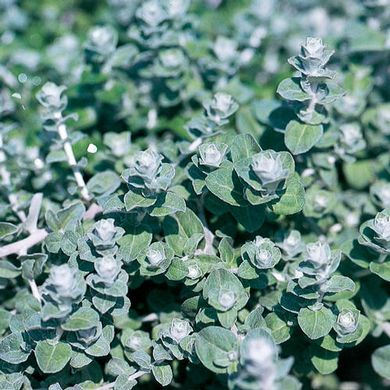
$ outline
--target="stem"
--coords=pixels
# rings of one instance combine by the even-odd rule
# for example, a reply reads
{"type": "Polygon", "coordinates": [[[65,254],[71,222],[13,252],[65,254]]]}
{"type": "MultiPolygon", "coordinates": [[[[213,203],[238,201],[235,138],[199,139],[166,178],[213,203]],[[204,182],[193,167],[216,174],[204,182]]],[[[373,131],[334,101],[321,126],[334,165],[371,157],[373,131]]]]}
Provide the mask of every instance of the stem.
{"type": "Polygon", "coordinates": [[[152,322],[156,320],[158,320],[158,315],[156,313],[152,313],[148,315],[147,315],[142,318],[141,319],[142,322],[152,322]]]}
{"type": "Polygon", "coordinates": [[[44,229],[38,229],[28,237],[19,241],[6,245],[0,248],[0,258],[8,256],[12,254],[26,253],[28,249],[34,246],[44,240],[49,233],[44,229]]]}
{"type": "Polygon", "coordinates": [[[67,158],[67,160],[73,172],[76,182],[81,194],[81,196],[85,201],[89,202],[92,198],[87,188],[86,184],[78,166],[74,154],[71,143],[69,141],[67,129],[65,123],[60,123],[60,119],[62,119],[62,113],[58,112],[54,117],[58,120],[57,131],[61,140],[63,141],[63,148],[67,158]]]}
{"type": "Polygon", "coordinates": [[[128,380],[131,381],[129,380],[134,380],[144,375],[145,374],[149,373],[150,372],[145,370],[141,370],[129,376],[128,380]]]}
{"type": "Polygon", "coordinates": [[[41,304],[42,299],[41,295],[39,291],[35,281],[33,280],[29,280],[29,284],[33,295],[41,304]]]}

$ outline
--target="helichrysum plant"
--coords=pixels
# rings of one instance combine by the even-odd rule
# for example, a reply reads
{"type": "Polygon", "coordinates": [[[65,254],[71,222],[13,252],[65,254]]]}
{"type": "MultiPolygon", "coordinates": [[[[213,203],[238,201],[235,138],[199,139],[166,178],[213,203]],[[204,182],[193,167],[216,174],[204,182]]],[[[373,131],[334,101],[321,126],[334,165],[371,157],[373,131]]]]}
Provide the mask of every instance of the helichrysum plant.
{"type": "Polygon", "coordinates": [[[110,0],[90,6],[81,2],[29,2],[9,0],[0,2],[0,390],[120,390],[161,388],[253,390],[346,389],[386,389],[390,382],[390,104],[389,100],[390,4],[385,0],[331,2],[266,0],[110,0]]]}

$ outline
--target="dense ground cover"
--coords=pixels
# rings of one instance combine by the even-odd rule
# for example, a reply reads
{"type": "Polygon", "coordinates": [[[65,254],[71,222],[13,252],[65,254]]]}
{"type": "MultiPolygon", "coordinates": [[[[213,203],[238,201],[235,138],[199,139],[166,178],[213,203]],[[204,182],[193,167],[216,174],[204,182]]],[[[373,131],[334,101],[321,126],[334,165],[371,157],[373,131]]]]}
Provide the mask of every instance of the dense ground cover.
{"type": "Polygon", "coordinates": [[[224,0],[110,0],[28,1],[0,0],[0,388],[8,390],[31,389],[113,389],[149,388],[210,389],[378,389],[390,387],[390,88],[390,4],[388,0],[224,0]]]}

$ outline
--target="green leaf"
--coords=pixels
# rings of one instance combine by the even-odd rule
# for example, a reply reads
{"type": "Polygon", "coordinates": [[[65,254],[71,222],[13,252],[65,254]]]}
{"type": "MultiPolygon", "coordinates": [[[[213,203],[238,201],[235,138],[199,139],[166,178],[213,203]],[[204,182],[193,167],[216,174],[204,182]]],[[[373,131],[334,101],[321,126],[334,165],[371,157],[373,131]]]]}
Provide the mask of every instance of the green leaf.
{"type": "Polygon", "coordinates": [[[150,216],[161,217],[179,212],[184,212],[186,209],[186,205],[185,200],[173,192],[168,191],[168,192],[159,195],[156,202],[153,206],[153,209],[150,214],[150,216]]]}
{"type": "Polygon", "coordinates": [[[15,278],[21,274],[21,270],[14,265],[10,262],[5,260],[1,261],[0,262],[0,278],[11,279],[15,278]]]}
{"type": "Polygon", "coordinates": [[[233,163],[235,163],[241,160],[248,158],[261,151],[260,147],[252,135],[248,134],[240,134],[235,137],[231,146],[230,151],[233,163]]]}
{"type": "Polygon", "coordinates": [[[285,143],[288,149],[295,155],[304,153],[308,151],[319,141],[323,134],[323,129],[321,125],[310,125],[302,123],[295,121],[290,121],[286,128],[285,135],[285,143]]]}
{"type": "Polygon", "coordinates": [[[390,379],[390,345],[388,345],[379,348],[375,350],[371,357],[371,359],[372,365],[375,371],[376,372],[381,376],[387,379],[390,379]]]}
{"type": "Polygon", "coordinates": [[[197,355],[204,366],[217,374],[226,373],[228,368],[229,363],[224,367],[216,363],[224,360],[229,362],[229,356],[237,350],[237,343],[236,336],[229,330],[215,326],[210,326],[201,330],[197,335],[195,341],[195,348],[197,355]]]}
{"type": "Polygon", "coordinates": [[[243,198],[243,191],[240,183],[238,178],[235,173],[231,164],[225,164],[225,165],[210,173],[205,179],[206,185],[210,192],[216,196],[223,201],[233,206],[238,206],[243,205],[247,202],[243,198]]]}
{"type": "Polygon", "coordinates": [[[333,313],[328,308],[323,307],[319,310],[312,310],[307,308],[303,308],[299,311],[298,316],[298,323],[304,333],[310,338],[314,340],[324,336],[328,334],[331,330],[335,321],[335,317],[333,313]]]}
{"type": "Polygon", "coordinates": [[[112,171],[107,171],[101,172],[95,175],[88,181],[87,186],[90,191],[95,194],[100,195],[104,194],[107,195],[112,193],[120,187],[121,181],[120,177],[116,173],[112,171]]]}
{"type": "Polygon", "coordinates": [[[272,336],[277,344],[278,344],[282,343],[286,341],[290,338],[291,330],[291,329],[283,319],[275,313],[270,313],[265,317],[265,321],[267,326],[271,331],[272,336]]]}
{"type": "Polygon", "coordinates": [[[11,235],[17,232],[18,228],[17,226],[11,223],[5,222],[0,222],[0,239],[6,238],[6,237],[11,235]]]}
{"type": "Polygon", "coordinates": [[[55,373],[61,371],[67,364],[71,357],[72,351],[71,346],[63,342],[59,342],[55,344],[52,344],[48,341],[44,340],[37,343],[35,350],[35,355],[39,368],[45,373],[55,373]]]}
{"type": "Polygon", "coordinates": [[[201,234],[203,235],[204,231],[202,223],[196,215],[191,209],[187,208],[185,212],[177,212],[175,215],[166,217],[163,222],[163,227],[166,241],[170,247],[174,250],[177,255],[181,255],[186,244],[192,236],[196,235],[201,234]]]}
{"type": "Polygon", "coordinates": [[[301,101],[299,102],[310,100],[310,95],[303,91],[300,85],[300,77],[289,78],[285,79],[278,85],[277,92],[280,96],[287,100],[294,101],[301,101]]]}
{"type": "Polygon", "coordinates": [[[170,384],[173,378],[173,375],[172,370],[169,364],[165,364],[161,365],[153,366],[152,371],[153,375],[155,378],[157,382],[159,382],[162,386],[166,386],[170,384]]]}
{"type": "Polygon", "coordinates": [[[0,359],[8,363],[13,364],[18,364],[23,362],[27,360],[30,354],[21,349],[21,345],[23,344],[23,338],[20,332],[16,332],[8,335],[0,340],[0,359]]]}
{"type": "Polygon", "coordinates": [[[287,187],[285,193],[281,196],[280,200],[272,205],[271,208],[274,213],[281,215],[289,215],[297,213],[303,209],[305,202],[305,191],[303,185],[299,176],[296,172],[291,177],[287,179],[286,185],[287,187]]]}
{"type": "Polygon", "coordinates": [[[369,266],[371,271],[372,272],[377,275],[381,278],[389,282],[390,282],[390,262],[388,261],[384,263],[381,263],[371,262],[369,266]]]}
{"type": "Polygon", "coordinates": [[[254,232],[260,228],[263,224],[265,219],[265,208],[261,204],[257,206],[239,207],[231,207],[230,209],[231,213],[237,221],[239,223],[250,233],[254,232]]]}
{"type": "Polygon", "coordinates": [[[308,351],[311,355],[311,361],[314,367],[323,375],[327,375],[333,372],[337,369],[338,365],[338,353],[327,350],[320,347],[314,344],[309,347],[309,351],[308,351]]]}
{"type": "Polygon", "coordinates": [[[147,229],[146,231],[144,226],[139,226],[133,228],[132,232],[121,237],[118,241],[119,248],[118,253],[123,259],[127,263],[135,260],[142,252],[146,251],[152,240],[152,234],[147,229]]]}
{"type": "Polygon", "coordinates": [[[130,191],[125,194],[124,199],[124,203],[127,211],[130,211],[137,208],[146,208],[151,206],[156,203],[157,199],[155,198],[147,198],[140,194],[138,194],[132,191],[130,191]]]}
{"type": "Polygon", "coordinates": [[[97,326],[99,323],[99,314],[95,310],[86,307],[82,307],[70,316],[68,320],[61,326],[63,330],[70,331],[76,331],[90,329],[97,326]]]}

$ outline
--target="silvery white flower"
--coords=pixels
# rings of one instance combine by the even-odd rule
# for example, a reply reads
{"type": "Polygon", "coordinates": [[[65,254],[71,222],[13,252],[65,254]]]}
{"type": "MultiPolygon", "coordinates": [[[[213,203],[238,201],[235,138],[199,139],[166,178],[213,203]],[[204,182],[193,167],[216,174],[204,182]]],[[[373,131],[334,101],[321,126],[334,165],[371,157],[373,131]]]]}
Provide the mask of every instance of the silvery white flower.
{"type": "Polygon", "coordinates": [[[178,49],[168,49],[170,50],[165,50],[160,52],[159,55],[162,66],[169,68],[177,68],[183,65],[185,59],[184,55],[182,51],[178,49]]]}
{"type": "Polygon", "coordinates": [[[194,264],[192,264],[188,266],[188,268],[187,277],[191,279],[198,279],[201,275],[201,271],[198,265],[194,264]]]}
{"type": "Polygon", "coordinates": [[[357,311],[355,312],[351,310],[345,309],[344,309],[338,315],[335,328],[337,332],[340,336],[349,334],[354,333],[358,326],[358,315],[359,313],[357,311]]]}
{"type": "Polygon", "coordinates": [[[127,346],[128,347],[133,351],[137,351],[141,347],[142,343],[142,340],[140,336],[136,334],[133,334],[128,341],[127,346]]]}
{"type": "Polygon", "coordinates": [[[108,284],[112,284],[115,280],[119,273],[121,269],[121,263],[112,256],[106,256],[99,258],[95,261],[94,266],[96,271],[101,278],[108,284]]]}
{"type": "Polygon", "coordinates": [[[314,209],[317,211],[321,211],[325,210],[328,206],[329,202],[329,199],[327,195],[323,193],[319,193],[315,195],[314,200],[314,209]]]}
{"type": "Polygon", "coordinates": [[[202,144],[199,148],[199,152],[200,156],[199,160],[199,164],[211,167],[219,167],[223,160],[226,153],[227,145],[221,144],[207,143],[209,144],[202,144]]]}
{"type": "Polygon", "coordinates": [[[190,4],[190,0],[167,0],[166,8],[168,13],[171,18],[176,18],[181,17],[185,15],[188,9],[190,4]]]}
{"type": "Polygon", "coordinates": [[[158,173],[161,166],[161,162],[163,157],[159,154],[150,148],[148,150],[142,151],[136,153],[134,161],[134,169],[137,174],[146,180],[151,181],[155,178],[158,173]]]}
{"type": "Polygon", "coordinates": [[[227,310],[234,306],[235,303],[237,298],[235,293],[232,291],[224,289],[223,289],[219,292],[218,301],[219,303],[223,308],[227,310]]]}
{"type": "Polygon", "coordinates": [[[137,10],[136,15],[140,19],[145,23],[152,27],[156,27],[160,24],[167,19],[168,15],[166,11],[162,6],[160,1],[156,0],[143,1],[141,5],[137,10]]]}
{"type": "Polygon", "coordinates": [[[257,338],[250,340],[249,344],[246,358],[256,366],[261,368],[264,364],[266,365],[274,361],[276,353],[276,349],[274,344],[268,339],[264,337],[260,337],[262,338],[257,338]]]}
{"type": "Polygon", "coordinates": [[[56,292],[61,296],[65,297],[71,295],[72,291],[76,286],[76,271],[73,267],[72,269],[68,264],[64,264],[60,266],[53,266],[50,270],[50,274],[49,278],[50,282],[55,288],[56,292]]]}
{"type": "Polygon", "coordinates": [[[213,97],[211,101],[204,104],[207,113],[207,117],[218,125],[226,124],[226,119],[234,113],[238,108],[238,104],[234,100],[231,95],[223,92],[217,92],[213,97]]]}
{"type": "Polygon", "coordinates": [[[351,123],[349,124],[345,124],[340,126],[341,133],[341,142],[350,147],[354,147],[357,143],[363,139],[363,136],[360,127],[357,123],[351,123]]]}
{"type": "Polygon", "coordinates": [[[111,27],[105,26],[96,26],[91,29],[88,34],[88,40],[85,46],[89,49],[105,56],[113,52],[116,46],[117,42],[117,36],[115,31],[111,27]]]}
{"type": "Polygon", "coordinates": [[[285,237],[281,245],[279,246],[290,256],[294,256],[302,251],[304,247],[304,244],[302,243],[301,236],[300,232],[296,230],[292,230],[288,235],[289,236],[285,237]]]}
{"type": "Polygon", "coordinates": [[[164,259],[165,261],[165,255],[164,251],[156,249],[150,248],[149,248],[146,253],[146,255],[147,259],[151,266],[157,267],[164,259]]]}
{"type": "Polygon", "coordinates": [[[313,37],[308,37],[307,39],[306,37],[306,42],[302,47],[302,53],[303,55],[308,56],[315,58],[322,58],[325,49],[325,45],[323,45],[322,39],[313,37]]]}
{"type": "Polygon", "coordinates": [[[323,266],[329,264],[331,257],[331,251],[330,247],[328,243],[324,243],[320,241],[314,243],[310,243],[306,245],[306,251],[308,259],[314,265],[318,268],[323,266]]]}
{"type": "Polygon", "coordinates": [[[64,86],[58,86],[54,83],[50,82],[46,82],[38,93],[37,96],[38,101],[45,107],[54,110],[59,110],[63,109],[66,104],[66,98],[62,95],[66,87],[64,86]]]}
{"type": "Polygon", "coordinates": [[[116,233],[116,229],[114,223],[114,219],[110,218],[111,219],[103,219],[95,223],[93,232],[103,241],[109,241],[113,239],[116,233]]]}
{"type": "Polygon", "coordinates": [[[372,191],[373,195],[377,197],[383,208],[385,208],[390,207],[390,183],[386,182],[381,182],[376,185],[374,184],[372,187],[372,191]]]}
{"type": "Polygon", "coordinates": [[[390,216],[387,215],[381,212],[377,214],[373,222],[373,227],[374,231],[378,234],[379,238],[380,238],[386,241],[390,241],[390,216]]]}
{"type": "Polygon", "coordinates": [[[170,330],[170,334],[174,340],[178,343],[192,332],[192,328],[190,324],[187,320],[183,320],[176,318],[174,318],[171,323],[170,330]]]}
{"type": "Polygon", "coordinates": [[[237,52],[238,46],[237,42],[226,37],[220,36],[219,36],[214,44],[213,49],[214,52],[219,61],[224,62],[226,63],[231,62],[237,59],[238,53],[237,52]]]}
{"type": "Polygon", "coordinates": [[[281,155],[275,152],[271,151],[264,151],[266,152],[261,152],[253,156],[252,163],[251,165],[253,170],[258,177],[261,181],[264,186],[271,183],[276,183],[286,178],[289,173],[288,169],[284,168],[282,159],[281,155]]]}

